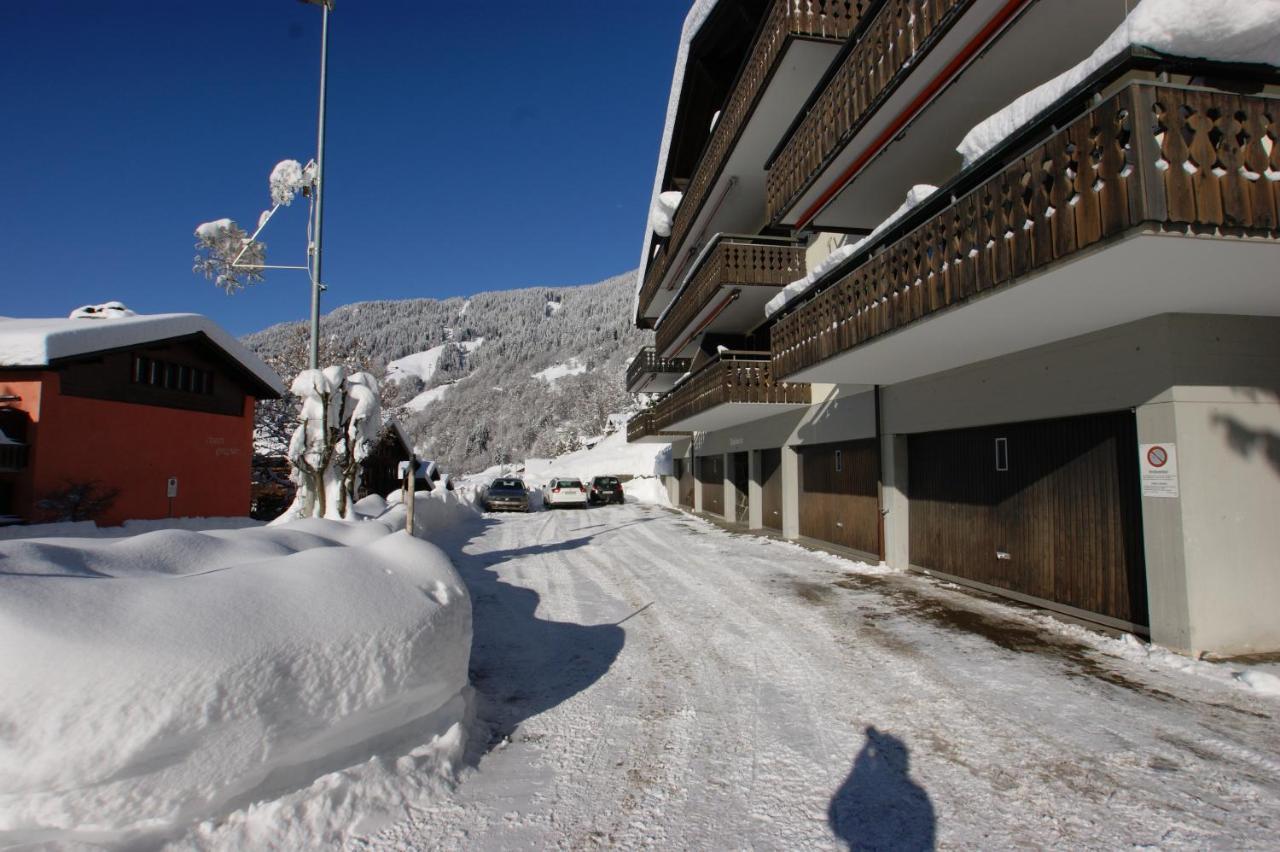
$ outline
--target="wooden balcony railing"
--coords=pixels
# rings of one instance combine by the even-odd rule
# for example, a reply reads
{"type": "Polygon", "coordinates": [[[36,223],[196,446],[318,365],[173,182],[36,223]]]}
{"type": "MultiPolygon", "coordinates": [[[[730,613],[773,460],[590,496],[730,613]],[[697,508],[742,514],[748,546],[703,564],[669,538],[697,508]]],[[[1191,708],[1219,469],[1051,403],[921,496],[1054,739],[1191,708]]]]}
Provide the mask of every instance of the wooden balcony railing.
{"type": "Polygon", "coordinates": [[[643,438],[655,436],[669,438],[673,440],[688,437],[692,433],[686,432],[663,432],[656,427],[652,409],[634,414],[627,422],[627,442],[635,442],[643,438]]]}
{"type": "Polygon", "coordinates": [[[1100,242],[1139,227],[1255,238],[1280,236],[1280,100],[1135,81],[1107,99],[873,256],[776,323],[770,332],[774,376],[785,377],[975,295],[1009,284],[1100,242]]]}
{"type": "Polygon", "coordinates": [[[766,183],[767,220],[777,221],[841,151],[888,96],[974,0],[890,0],[882,6],[805,115],[769,167],[766,183]]]}
{"type": "Polygon", "coordinates": [[[785,48],[790,38],[823,39],[837,41],[847,38],[873,0],[774,0],[762,27],[696,166],[673,221],[671,235],[658,253],[649,262],[639,300],[640,312],[644,312],[667,272],[673,256],[680,252],[694,220],[704,204],[722,169],[726,160],[785,48]]]}
{"type": "Polygon", "coordinates": [[[657,351],[667,351],[687,334],[692,322],[724,285],[782,287],[805,275],[805,249],[801,245],[773,242],[750,242],[748,238],[724,237],[706,253],[688,284],[658,322],[655,339],[657,351]]]}
{"type": "Polygon", "coordinates": [[[652,410],[655,429],[665,429],[680,421],[725,403],[756,403],[811,404],[811,387],[807,384],[775,381],[770,366],[769,353],[725,352],[710,362],[665,397],[652,410]]]}
{"type": "Polygon", "coordinates": [[[626,370],[625,388],[633,393],[647,375],[667,373],[681,375],[689,371],[690,359],[676,358],[660,358],[653,346],[646,346],[641,348],[626,370]]]}

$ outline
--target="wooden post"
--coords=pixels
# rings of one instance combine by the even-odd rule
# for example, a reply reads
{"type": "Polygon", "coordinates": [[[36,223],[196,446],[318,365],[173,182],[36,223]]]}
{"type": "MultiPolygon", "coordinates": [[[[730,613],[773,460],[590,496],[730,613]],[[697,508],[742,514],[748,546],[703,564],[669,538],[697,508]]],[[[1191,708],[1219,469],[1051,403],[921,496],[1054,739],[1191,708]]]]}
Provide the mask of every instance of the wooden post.
{"type": "Polygon", "coordinates": [[[404,487],[404,500],[406,504],[406,530],[410,535],[414,535],[415,495],[416,465],[416,456],[411,456],[408,467],[404,487]]]}

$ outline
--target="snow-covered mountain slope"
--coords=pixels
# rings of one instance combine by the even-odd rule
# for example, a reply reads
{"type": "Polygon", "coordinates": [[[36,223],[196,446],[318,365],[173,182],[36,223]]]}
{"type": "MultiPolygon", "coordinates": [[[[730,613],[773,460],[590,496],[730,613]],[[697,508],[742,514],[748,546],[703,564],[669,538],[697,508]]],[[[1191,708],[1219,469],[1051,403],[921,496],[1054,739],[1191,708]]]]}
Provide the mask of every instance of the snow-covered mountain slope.
{"type": "MultiPolygon", "coordinates": [[[[385,381],[384,406],[396,415],[422,454],[436,458],[452,471],[473,471],[534,456],[549,457],[579,449],[583,438],[605,432],[609,413],[627,410],[634,402],[622,385],[626,364],[641,346],[652,343],[652,333],[635,330],[629,322],[634,271],[589,286],[539,287],[476,294],[467,299],[460,298],[362,302],[335,309],[321,320],[327,361],[343,361],[372,371],[385,381]]],[[[300,324],[285,324],[247,336],[243,342],[284,374],[304,368],[305,346],[296,346],[300,324]]]]}

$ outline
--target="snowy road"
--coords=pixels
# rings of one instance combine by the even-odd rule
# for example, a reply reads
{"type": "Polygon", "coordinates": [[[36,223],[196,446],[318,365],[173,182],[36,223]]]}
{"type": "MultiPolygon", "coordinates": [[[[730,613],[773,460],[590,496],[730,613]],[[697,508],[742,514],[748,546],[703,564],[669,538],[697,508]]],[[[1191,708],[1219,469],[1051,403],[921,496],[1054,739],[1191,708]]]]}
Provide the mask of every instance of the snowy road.
{"type": "Polygon", "coordinates": [[[1062,627],[1031,611],[973,597],[924,578],[853,573],[850,564],[788,544],[733,534],[663,508],[632,506],[484,518],[440,542],[453,555],[473,594],[476,632],[471,674],[494,733],[456,791],[375,837],[372,846],[393,848],[544,848],[548,847],[787,848],[855,846],[1059,846],[1106,848],[1135,845],[1274,848],[1280,833],[1280,700],[1197,674],[1102,652],[1121,643],[1062,627]]]}

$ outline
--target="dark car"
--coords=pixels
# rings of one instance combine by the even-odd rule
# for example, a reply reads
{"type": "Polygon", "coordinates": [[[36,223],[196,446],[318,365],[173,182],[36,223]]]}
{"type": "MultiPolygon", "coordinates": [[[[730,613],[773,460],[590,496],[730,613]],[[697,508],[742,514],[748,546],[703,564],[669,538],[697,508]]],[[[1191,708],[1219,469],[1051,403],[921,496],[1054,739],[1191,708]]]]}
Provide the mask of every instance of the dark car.
{"type": "Polygon", "coordinates": [[[528,512],[530,507],[527,490],[523,481],[519,478],[507,477],[501,477],[493,480],[486,489],[482,501],[485,511],[498,511],[502,510],[528,512]]]}
{"type": "Polygon", "coordinates": [[[593,504],[624,503],[623,485],[617,477],[607,476],[598,476],[593,478],[589,489],[588,500],[593,504]]]}

